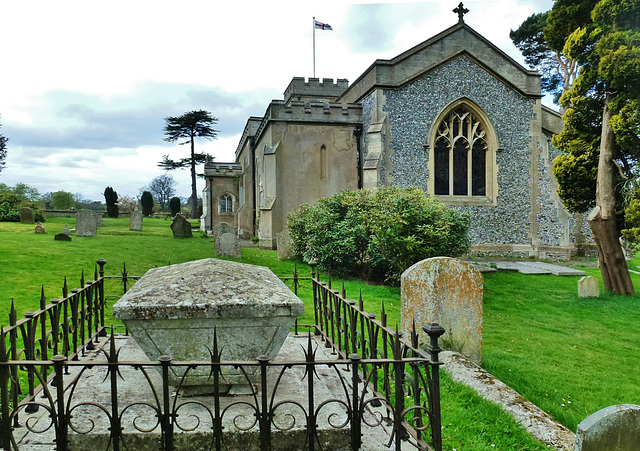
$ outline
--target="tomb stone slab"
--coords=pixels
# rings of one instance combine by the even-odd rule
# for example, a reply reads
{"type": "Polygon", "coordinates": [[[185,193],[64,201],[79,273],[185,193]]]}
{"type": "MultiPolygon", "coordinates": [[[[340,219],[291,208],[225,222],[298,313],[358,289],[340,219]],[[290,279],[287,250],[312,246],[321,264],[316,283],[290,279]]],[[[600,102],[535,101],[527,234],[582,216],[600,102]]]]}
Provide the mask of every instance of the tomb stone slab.
{"type": "Polygon", "coordinates": [[[409,337],[413,322],[419,335],[419,346],[424,347],[429,339],[422,331],[422,327],[430,322],[438,322],[446,329],[441,341],[448,347],[469,356],[474,362],[480,363],[482,354],[483,292],[483,282],[482,275],[466,262],[454,258],[444,257],[437,257],[418,262],[405,271],[401,277],[401,326],[405,337],[409,337]]]}
{"type": "Polygon", "coordinates": [[[186,218],[179,214],[177,214],[174,218],[172,223],[170,227],[171,227],[173,234],[174,238],[188,238],[192,237],[192,230],[191,224],[186,218]]]}
{"type": "Polygon", "coordinates": [[[139,211],[137,207],[131,212],[130,217],[130,230],[135,231],[141,231],[143,226],[143,216],[142,212],[139,211]]]}
{"type": "Polygon", "coordinates": [[[584,276],[578,280],[578,295],[580,298],[589,297],[599,297],[599,288],[598,281],[595,277],[591,276],[584,276]]]}
{"type": "MultiPolygon", "coordinates": [[[[255,360],[260,354],[274,359],[296,318],[304,313],[304,304],[268,268],[214,259],[205,259],[150,270],[113,306],[114,317],[122,320],[150,359],[155,360],[164,355],[183,361],[212,359],[206,348],[213,349],[214,333],[225,346],[222,350],[222,360],[233,361],[255,360]]],[[[212,382],[208,377],[209,373],[204,370],[191,372],[184,382],[185,386],[201,386],[204,391],[212,382]]],[[[242,374],[229,368],[224,376],[228,389],[238,386],[247,385],[248,381],[242,374]]],[[[173,375],[172,384],[179,383],[177,375],[173,375]]],[[[250,374],[251,383],[255,383],[254,374],[250,374]]]]}
{"type": "Polygon", "coordinates": [[[608,407],[594,413],[582,421],[577,427],[575,451],[601,451],[605,450],[620,451],[638,451],[640,442],[640,405],[623,404],[608,407]]]}
{"type": "Polygon", "coordinates": [[[288,229],[285,228],[282,232],[276,234],[278,260],[284,260],[295,256],[292,244],[292,240],[288,229]]]}
{"type": "Polygon", "coordinates": [[[83,210],[76,213],[76,228],[75,235],[82,237],[91,237],[96,236],[97,230],[97,217],[92,211],[88,210],[83,210]]]}
{"type": "Polygon", "coordinates": [[[214,242],[214,252],[217,257],[230,257],[241,258],[241,248],[239,240],[234,233],[223,233],[216,236],[214,242]]]}
{"type": "Polygon", "coordinates": [[[19,209],[20,222],[22,223],[26,223],[30,224],[34,223],[34,214],[33,210],[29,207],[23,207],[19,209]]]}

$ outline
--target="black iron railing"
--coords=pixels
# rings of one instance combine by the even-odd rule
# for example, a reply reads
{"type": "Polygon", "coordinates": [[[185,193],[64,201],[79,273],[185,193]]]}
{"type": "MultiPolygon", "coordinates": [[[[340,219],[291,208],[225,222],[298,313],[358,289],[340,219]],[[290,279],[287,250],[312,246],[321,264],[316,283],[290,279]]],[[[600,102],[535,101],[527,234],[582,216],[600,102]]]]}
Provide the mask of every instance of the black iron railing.
{"type": "MultiPolygon", "coordinates": [[[[233,430],[250,442],[247,449],[278,449],[278,434],[298,430],[300,449],[322,450],[322,422],[328,429],[342,431],[348,438],[347,448],[361,449],[363,430],[384,424],[392,426],[387,445],[399,451],[403,442],[412,443],[416,449],[441,451],[438,338],[444,331],[434,322],[422,328],[431,337],[430,354],[418,349],[415,330],[408,342],[387,326],[384,308],[380,320],[364,310],[362,300],[349,301],[345,293],[332,289],[330,281],[322,282],[313,265],[311,277],[301,278],[296,271],[292,280],[295,293],[301,284],[312,284],[315,325],[296,325],[296,334],[308,335],[304,359],[289,362],[271,361],[266,358],[245,362],[221,362],[217,344],[213,344],[210,361],[174,362],[167,356],[155,362],[126,362],[120,360],[112,329],[109,337],[104,314],[106,306],[104,260],[99,260],[94,279],[47,305],[42,294],[40,309],[18,320],[13,308],[9,326],[0,330],[0,449],[19,449],[14,432],[25,429],[54,435],[57,450],[69,449],[70,442],[95,434],[106,439],[106,447],[116,450],[130,448],[140,435],[156,436],[159,449],[179,449],[185,432],[196,433],[200,427],[204,449],[235,449],[228,442],[238,439],[233,430]],[[229,402],[216,388],[228,367],[236,368],[245,375],[258,371],[261,390],[252,389],[248,401],[229,402]],[[214,389],[212,396],[201,402],[182,397],[181,387],[170,387],[168,371],[185,375],[202,367],[208,369],[214,389]],[[77,395],[82,379],[92,372],[102,373],[109,384],[104,402],[89,402],[77,395]],[[120,380],[127,371],[141,374],[149,396],[141,399],[123,399],[120,380]],[[340,393],[328,399],[316,394],[317,374],[329,371],[339,380],[340,393]],[[298,377],[297,385],[305,386],[304,394],[292,399],[281,398],[280,381],[287,377],[298,377]],[[336,360],[316,360],[317,339],[335,355],[336,360]],[[83,361],[82,357],[95,346],[99,339],[104,359],[83,361]],[[48,424],[32,424],[27,416],[44,408],[48,424]],[[26,377],[28,394],[21,394],[20,380],[26,377]],[[195,405],[201,413],[184,415],[185,410],[195,405]],[[93,414],[86,413],[90,406],[93,414]]],[[[121,277],[125,292],[130,278],[125,267],[121,277]]]]}

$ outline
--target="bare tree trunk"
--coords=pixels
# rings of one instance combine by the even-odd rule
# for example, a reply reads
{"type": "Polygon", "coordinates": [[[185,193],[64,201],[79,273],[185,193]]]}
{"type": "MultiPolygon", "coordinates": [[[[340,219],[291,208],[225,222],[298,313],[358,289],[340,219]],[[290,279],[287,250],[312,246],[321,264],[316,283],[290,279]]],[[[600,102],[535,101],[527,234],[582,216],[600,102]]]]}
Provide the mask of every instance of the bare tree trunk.
{"type": "Polygon", "coordinates": [[[197,218],[197,202],[198,196],[197,198],[196,175],[196,167],[194,145],[194,136],[191,136],[191,168],[190,166],[192,187],[191,193],[191,203],[192,207],[191,212],[191,218],[197,218]]]}
{"type": "Polygon", "coordinates": [[[614,160],[616,151],[615,137],[609,123],[611,116],[611,112],[608,106],[613,97],[608,92],[603,113],[602,130],[597,178],[596,199],[597,205],[589,217],[589,223],[598,250],[600,266],[605,290],[617,294],[634,294],[634,289],[619,239],[619,232],[615,216],[616,209],[615,188],[615,176],[617,172],[614,160]]]}

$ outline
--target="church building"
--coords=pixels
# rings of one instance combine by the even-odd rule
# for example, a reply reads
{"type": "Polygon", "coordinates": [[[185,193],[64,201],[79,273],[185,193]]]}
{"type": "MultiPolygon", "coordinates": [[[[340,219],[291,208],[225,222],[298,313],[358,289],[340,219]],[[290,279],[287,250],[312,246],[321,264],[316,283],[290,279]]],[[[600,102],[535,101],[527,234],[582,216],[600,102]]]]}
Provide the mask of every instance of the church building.
{"type": "Polygon", "coordinates": [[[344,79],[293,78],[280,100],[272,100],[263,116],[249,118],[235,153],[235,163],[212,162],[205,166],[203,230],[225,221],[236,226],[242,237],[257,237],[262,248],[276,248],[276,236],[285,229],[287,213],[303,203],[311,203],[343,190],[374,189],[384,186],[418,187],[447,205],[468,213],[471,219],[470,236],[474,254],[567,259],[591,247],[590,229],[582,216],[569,214],[556,194],[557,185],[552,173],[552,160],[560,152],[551,145],[551,137],[561,131],[563,124],[560,114],[542,105],[540,75],[519,64],[465,23],[459,7],[459,23],[389,60],[377,60],[351,85],[344,79]]]}

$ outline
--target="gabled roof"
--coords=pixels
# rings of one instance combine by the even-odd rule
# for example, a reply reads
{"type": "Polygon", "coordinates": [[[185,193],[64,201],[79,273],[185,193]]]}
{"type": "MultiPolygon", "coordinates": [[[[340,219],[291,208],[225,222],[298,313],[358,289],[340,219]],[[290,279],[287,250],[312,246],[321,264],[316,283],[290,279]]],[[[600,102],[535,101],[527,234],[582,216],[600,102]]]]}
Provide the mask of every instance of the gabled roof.
{"type": "Polygon", "coordinates": [[[376,87],[389,88],[399,88],[422,76],[454,58],[465,55],[470,58],[524,96],[533,97],[541,97],[540,84],[540,74],[525,68],[469,26],[461,22],[389,60],[376,60],[343,94],[337,101],[350,103],[359,102],[376,87]]]}

